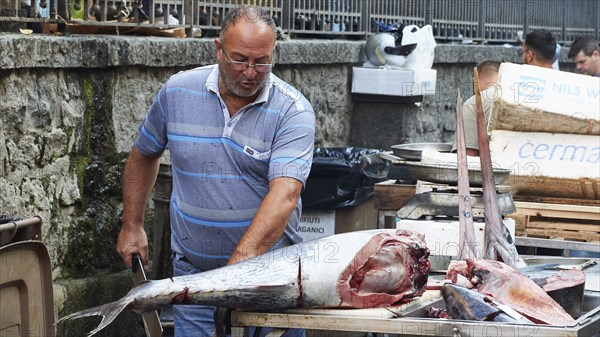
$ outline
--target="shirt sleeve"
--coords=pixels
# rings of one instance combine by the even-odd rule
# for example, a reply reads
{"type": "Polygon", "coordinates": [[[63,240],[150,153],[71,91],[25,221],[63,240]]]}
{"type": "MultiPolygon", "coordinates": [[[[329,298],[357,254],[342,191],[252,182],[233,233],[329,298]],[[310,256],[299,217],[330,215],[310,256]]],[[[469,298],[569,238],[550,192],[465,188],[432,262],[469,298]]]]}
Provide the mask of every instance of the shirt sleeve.
{"type": "Polygon", "coordinates": [[[138,136],[134,144],[139,152],[147,156],[156,157],[162,155],[165,149],[167,144],[165,102],[166,104],[166,83],[156,96],[142,123],[140,124],[138,136]]]}
{"type": "Polygon", "coordinates": [[[279,127],[276,133],[272,148],[271,160],[269,166],[269,180],[279,177],[288,177],[296,179],[305,184],[310,172],[312,161],[314,145],[315,123],[315,115],[311,105],[305,98],[301,98],[284,113],[279,127]]]}

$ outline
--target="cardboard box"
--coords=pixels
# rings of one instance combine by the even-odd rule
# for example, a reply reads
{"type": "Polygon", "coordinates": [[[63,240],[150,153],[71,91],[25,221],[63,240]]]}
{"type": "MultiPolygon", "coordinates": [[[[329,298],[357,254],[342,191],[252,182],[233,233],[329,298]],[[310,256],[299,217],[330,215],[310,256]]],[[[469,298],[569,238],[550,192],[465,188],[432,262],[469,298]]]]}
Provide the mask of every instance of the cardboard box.
{"type": "Polygon", "coordinates": [[[437,72],[432,69],[425,69],[417,71],[398,69],[372,68],[361,67],[353,67],[352,92],[354,93],[380,95],[403,96],[435,95],[436,78],[437,72]]]}
{"type": "MultiPolygon", "coordinates": [[[[415,220],[403,219],[396,222],[396,228],[409,230],[415,232],[424,234],[427,247],[429,248],[432,256],[447,257],[456,257],[458,253],[460,232],[459,234],[459,220],[451,221],[415,220]]],[[[481,222],[474,222],[475,236],[479,253],[483,255],[483,249],[485,242],[484,238],[485,224],[481,222]]],[[[503,220],[504,223],[513,237],[515,236],[515,220],[507,218],[503,220]]]]}
{"type": "Polygon", "coordinates": [[[305,241],[319,238],[335,234],[362,230],[377,229],[378,212],[374,207],[374,198],[370,197],[364,202],[359,205],[321,211],[303,211],[299,222],[298,231],[305,241]]]}
{"type": "Polygon", "coordinates": [[[494,166],[505,168],[512,171],[508,181],[511,186],[514,195],[528,195],[544,197],[551,197],[585,199],[598,199],[600,190],[600,137],[592,135],[558,134],[544,133],[529,133],[499,130],[493,130],[490,137],[490,150],[494,166]]]}
{"type": "Polygon", "coordinates": [[[509,63],[502,63],[499,72],[496,98],[494,102],[487,130],[508,130],[526,132],[539,132],[600,135],[600,78],[527,65],[520,65],[509,63]]]}

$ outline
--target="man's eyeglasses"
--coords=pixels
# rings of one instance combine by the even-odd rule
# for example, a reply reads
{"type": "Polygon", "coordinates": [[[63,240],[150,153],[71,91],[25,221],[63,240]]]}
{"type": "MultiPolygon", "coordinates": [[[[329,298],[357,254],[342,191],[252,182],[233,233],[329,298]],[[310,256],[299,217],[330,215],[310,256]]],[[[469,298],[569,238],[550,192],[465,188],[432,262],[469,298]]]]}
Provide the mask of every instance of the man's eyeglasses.
{"type": "Polygon", "coordinates": [[[252,65],[247,62],[233,61],[229,58],[225,52],[224,48],[222,46],[222,52],[226,59],[231,69],[237,71],[244,71],[250,67],[254,67],[254,70],[258,73],[265,73],[270,72],[273,66],[273,64],[254,64],[252,65]]]}

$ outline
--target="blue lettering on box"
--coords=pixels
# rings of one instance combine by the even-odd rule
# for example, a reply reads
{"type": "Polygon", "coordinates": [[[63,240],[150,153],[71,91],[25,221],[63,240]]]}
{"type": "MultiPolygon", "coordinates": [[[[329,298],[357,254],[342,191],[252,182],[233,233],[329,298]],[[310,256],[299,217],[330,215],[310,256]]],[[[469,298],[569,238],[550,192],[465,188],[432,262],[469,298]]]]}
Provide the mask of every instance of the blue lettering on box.
{"type": "Polygon", "coordinates": [[[522,158],[529,158],[530,156],[530,151],[529,153],[530,148],[534,148],[535,145],[533,143],[529,142],[523,144],[519,150],[519,157],[522,158]],[[527,151],[527,154],[524,152],[527,151]]]}
{"type": "Polygon", "coordinates": [[[542,143],[536,144],[528,141],[520,146],[518,153],[519,157],[524,159],[531,158],[548,161],[563,161],[577,163],[586,163],[593,164],[600,163],[600,147],[591,147],[583,145],[561,144],[550,144],[542,143]]]}
{"type": "Polygon", "coordinates": [[[553,90],[557,92],[574,96],[580,96],[581,94],[581,88],[577,86],[573,87],[569,84],[563,83],[553,83],[553,90]]]}
{"type": "Polygon", "coordinates": [[[600,147],[596,147],[592,149],[592,153],[588,158],[588,163],[599,163],[600,161],[600,147]]]}
{"type": "Polygon", "coordinates": [[[549,148],[548,144],[540,144],[538,145],[537,145],[533,153],[533,157],[536,159],[545,159],[546,157],[545,152],[547,152],[549,148]]]}
{"type": "Polygon", "coordinates": [[[600,94],[600,89],[587,88],[587,91],[588,97],[593,98],[598,98],[600,94]]]}

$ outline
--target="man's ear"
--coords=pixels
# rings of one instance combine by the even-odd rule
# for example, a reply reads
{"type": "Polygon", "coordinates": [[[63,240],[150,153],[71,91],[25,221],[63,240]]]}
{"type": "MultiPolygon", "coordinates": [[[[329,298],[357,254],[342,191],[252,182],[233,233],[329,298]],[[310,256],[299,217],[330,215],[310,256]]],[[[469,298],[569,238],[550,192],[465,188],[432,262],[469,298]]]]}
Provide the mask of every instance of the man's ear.
{"type": "Polygon", "coordinates": [[[526,63],[530,64],[534,62],[535,58],[535,54],[531,51],[528,51],[526,57],[528,62],[526,63]]]}
{"type": "Polygon", "coordinates": [[[595,49],[592,53],[591,57],[596,57],[596,58],[600,57],[600,51],[596,50],[595,49]]]}

